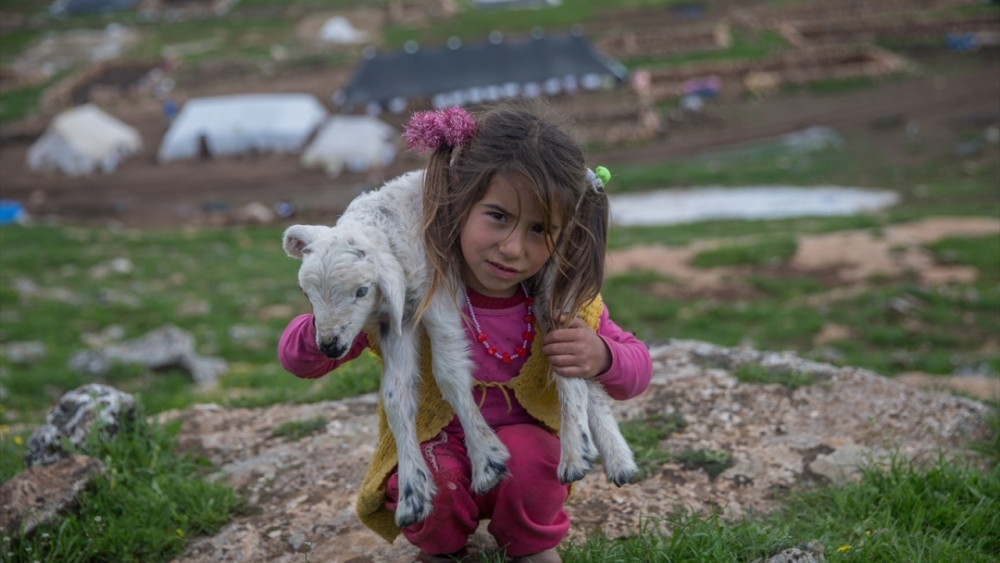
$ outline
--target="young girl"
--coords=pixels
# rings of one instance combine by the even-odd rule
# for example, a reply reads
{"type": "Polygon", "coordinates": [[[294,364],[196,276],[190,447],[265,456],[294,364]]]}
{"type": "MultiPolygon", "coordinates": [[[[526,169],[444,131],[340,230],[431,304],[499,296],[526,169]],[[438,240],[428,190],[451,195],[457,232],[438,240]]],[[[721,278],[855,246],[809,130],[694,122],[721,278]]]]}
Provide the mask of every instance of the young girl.
{"type": "MultiPolygon", "coordinates": [[[[600,382],[611,397],[622,401],[645,391],[651,378],[651,359],[645,345],[612,323],[598,293],[603,278],[608,209],[602,181],[586,168],[582,151],[560,128],[524,109],[504,105],[474,119],[462,109],[417,113],[406,128],[410,149],[433,150],[424,175],[424,222],[426,247],[432,266],[432,287],[448,289],[467,318],[466,331],[476,367],[474,391],[484,416],[509,451],[508,476],[485,495],[470,492],[470,467],[461,426],[424,372],[418,427],[422,436],[434,436],[421,444],[437,488],[430,517],[401,531],[420,551],[417,562],[447,562],[463,558],[467,541],[482,519],[489,519],[489,532],[516,562],[548,563],[561,561],[556,549],[571,524],[564,508],[569,489],[557,477],[560,449],[558,436],[559,406],[549,376],[586,378],[600,382]],[[536,339],[534,299],[543,277],[550,292],[548,316],[559,326],[536,339]],[[559,311],[576,311],[570,319],[559,311]]],[[[359,492],[357,507],[360,520],[391,542],[400,531],[392,521],[398,495],[394,449],[380,408],[380,442],[359,492]]],[[[377,334],[359,333],[348,355],[335,362],[317,350],[311,313],[291,320],[279,343],[279,360],[288,371],[302,378],[319,378],[370,347],[378,351],[377,334]]]]}

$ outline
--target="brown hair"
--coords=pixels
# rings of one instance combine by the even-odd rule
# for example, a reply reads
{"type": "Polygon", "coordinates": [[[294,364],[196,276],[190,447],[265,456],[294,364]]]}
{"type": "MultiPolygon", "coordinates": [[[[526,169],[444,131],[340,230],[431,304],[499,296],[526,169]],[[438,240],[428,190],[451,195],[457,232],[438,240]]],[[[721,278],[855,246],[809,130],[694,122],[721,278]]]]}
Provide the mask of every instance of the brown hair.
{"type": "Polygon", "coordinates": [[[594,190],[588,180],[583,150],[552,118],[539,116],[546,109],[536,103],[530,107],[520,101],[497,106],[476,117],[476,132],[464,146],[458,149],[442,145],[431,154],[424,176],[423,225],[425,244],[432,269],[430,289],[419,309],[422,313],[434,292],[444,285],[456,301],[462,284],[457,264],[461,264],[460,232],[474,204],[484,197],[491,180],[498,174],[522,177],[532,187],[545,220],[545,231],[551,232],[551,217],[559,217],[562,228],[557,237],[548,241],[553,254],[546,265],[527,284],[531,293],[547,296],[548,302],[539,308],[545,318],[555,320],[557,311],[574,312],[598,294],[603,281],[608,222],[608,200],[603,190],[594,190]]]}

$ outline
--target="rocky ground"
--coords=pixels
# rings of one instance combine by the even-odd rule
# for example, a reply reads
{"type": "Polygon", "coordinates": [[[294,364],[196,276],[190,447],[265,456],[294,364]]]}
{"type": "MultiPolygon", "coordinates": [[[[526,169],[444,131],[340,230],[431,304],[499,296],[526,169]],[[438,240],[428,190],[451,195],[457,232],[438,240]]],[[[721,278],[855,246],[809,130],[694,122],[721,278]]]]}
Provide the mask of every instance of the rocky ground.
{"type": "MultiPolygon", "coordinates": [[[[884,462],[895,454],[920,461],[935,459],[939,452],[958,457],[969,456],[969,444],[987,434],[985,419],[990,407],[976,400],[920,390],[865,370],[814,363],[792,355],[723,348],[691,340],[651,346],[655,374],[650,389],[638,398],[616,405],[616,413],[623,421],[680,415],[687,424],[661,442],[660,447],[675,454],[688,449],[726,451],[736,463],[713,479],[702,469],[687,469],[679,463],[666,463],[645,480],[619,489],[606,482],[597,470],[576,485],[567,507],[574,524],[568,541],[576,541],[597,530],[614,537],[634,534],[644,519],[669,516],[681,507],[696,511],[720,510],[728,517],[774,509],[780,493],[821,483],[837,483],[856,475],[859,464],[884,462]],[[812,373],[814,384],[793,390],[778,384],[745,384],[733,375],[743,367],[758,365],[773,373],[812,373]]],[[[175,563],[216,562],[287,562],[374,563],[402,561],[415,550],[400,538],[390,546],[359,523],[353,509],[356,492],[376,438],[375,395],[346,400],[306,405],[278,405],[261,409],[224,409],[210,404],[160,414],[161,420],[182,420],[179,447],[205,456],[220,468],[216,477],[226,479],[249,498],[249,513],[234,520],[213,537],[197,539],[175,563]],[[271,434],[280,423],[319,417],[329,420],[324,430],[293,443],[271,434]]],[[[495,547],[482,527],[471,542],[476,550],[495,547]]],[[[993,397],[1000,397],[1000,380],[993,379],[993,397]]]]}

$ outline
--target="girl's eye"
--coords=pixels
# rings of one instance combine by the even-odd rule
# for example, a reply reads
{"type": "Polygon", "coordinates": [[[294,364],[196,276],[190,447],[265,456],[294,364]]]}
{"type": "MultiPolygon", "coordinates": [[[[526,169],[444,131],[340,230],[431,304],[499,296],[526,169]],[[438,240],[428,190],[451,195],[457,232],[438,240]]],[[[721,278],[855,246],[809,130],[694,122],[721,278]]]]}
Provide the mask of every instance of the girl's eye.
{"type": "Polygon", "coordinates": [[[536,225],[532,227],[532,232],[533,232],[537,234],[545,234],[545,229],[543,225],[536,225]]]}
{"type": "Polygon", "coordinates": [[[492,218],[496,220],[501,221],[505,220],[505,216],[501,213],[497,212],[491,212],[487,214],[492,218]]]}
{"type": "Polygon", "coordinates": [[[368,291],[368,287],[362,287],[358,288],[355,295],[355,298],[359,299],[364,297],[367,293],[368,291]]]}

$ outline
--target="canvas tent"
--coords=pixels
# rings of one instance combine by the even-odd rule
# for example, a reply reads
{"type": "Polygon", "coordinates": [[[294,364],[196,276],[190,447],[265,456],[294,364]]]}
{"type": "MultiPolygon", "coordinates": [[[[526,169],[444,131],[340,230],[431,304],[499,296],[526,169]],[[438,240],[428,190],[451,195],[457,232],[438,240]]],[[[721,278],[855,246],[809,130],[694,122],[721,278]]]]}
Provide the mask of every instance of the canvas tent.
{"type": "Polygon", "coordinates": [[[576,34],[559,36],[539,36],[524,40],[492,41],[481,44],[434,50],[419,50],[374,56],[361,64],[348,84],[334,99],[349,109],[361,104],[377,104],[381,107],[399,107],[399,101],[417,97],[430,98],[437,107],[477,103],[521,95],[532,96],[570,91],[580,88],[595,88],[609,81],[619,83],[627,79],[627,70],[619,63],[597,52],[586,38],[576,34]]]}
{"type": "Polygon", "coordinates": [[[307,94],[246,94],[193,99],[184,104],[165,135],[159,148],[158,157],[162,162],[199,156],[232,155],[253,152],[299,152],[314,131],[327,117],[327,110],[314,96],[307,94]]]}
{"type": "Polygon", "coordinates": [[[332,176],[339,175],[345,167],[351,172],[359,172],[374,168],[388,166],[395,157],[399,132],[377,118],[370,116],[335,115],[323,126],[303,153],[301,163],[306,168],[322,167],[332,176]]]}
{"type": "Polygon", "coordinates": [[[30,169],[40,171],[59,169],[68,175],[90,174],[98,169],[106,173],[113,172],[121,159],[138,151],[143,143],[137,130],[106,113],[93,104],[86,104],[66,111],[56,116],[46,131],[29,149],[27,155],[27,164],[30,169]]]}
{"type": "Polygon", "coordinates": [[[352,26],[349,20],[341,16],[334,16],[325,21],[319,32],[320,39],[325,42],[339,44],[352,44],[361,43],[369,40],[369,34],[364,31],[359,31],[352,26]]]}

